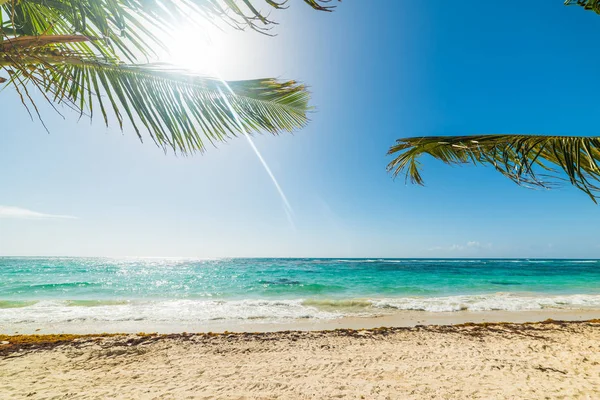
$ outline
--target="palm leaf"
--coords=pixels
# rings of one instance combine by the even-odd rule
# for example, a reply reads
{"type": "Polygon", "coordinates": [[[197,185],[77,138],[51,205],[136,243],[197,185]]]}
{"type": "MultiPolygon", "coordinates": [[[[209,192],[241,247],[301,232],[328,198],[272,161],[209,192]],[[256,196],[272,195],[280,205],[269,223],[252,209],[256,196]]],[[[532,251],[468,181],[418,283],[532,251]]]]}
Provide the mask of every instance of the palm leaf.
{"type": "Polygon", "coordinates": [[[397,156],[386,167],[395,177],[404,172],[407,180],[423,186],[419,160],[422,155],[427,154],[447,164],[474,164],[491,165],[499,172],[519,185],[548,188],[566,180],[586,193],[595,202],[600,193],[600,189],[595,182],[600,181],[600,137],[547,136],[531,135],[477,135],[473,136],[442,136],[398,139],[396,145],[390,148],[388,154],[397,156]]]}
{"type": "Polygon", "coordinates": [[[158,145],[183,153],[205,150],[207,142],[215,144],[241,134],[264,131],[276,134],[282,131],[292,131],[308,123],[309,95],[304,86],[293,81],[282,82],[272,79],[225,82],[209,78],[162,64],[130,65],[94,58],[89,54],[84,56],[56,47],[52,49],[29,48],[26,53],[20,52],[13,63],[3,66],[11,70],[11,82],[24,93],[33,84],[46,95],[49,101],[56,103],[65,103],[93,117],[96,105],[108,126],[111,112],[122,128],[124,119],[128,119],[142,140],[142,126],[158,145]]]}
{"type": "MultiPolygon", "coordinates": [[[[425,154],[451,165],[464,164],[491,165],[499,172],[516,183],[523,186],[550,188],[566,180],[583,191],[595,202],[600,194],[600,187],[591,182],[600,181],[600,137],[547,136],[535,135],[498,135],[450,136],[416,137],[400,139],[387,153],[396,157],[388,164],[387,169],[395,177],[404,172],[406,180],[419,185],[425,184],[420,172],[421,165],[419,158],[425,154]]],[[[564,5],[579,5],[600,15],[600,0],[565,0],[564,5]]]]}
{"type": "MultiPolygon", "coordinates": [[[[24,0],[14,1],[0,1],[0,14],[2,18],[0,25],[1,40],[8,36],[68,35],[75,34],[106,39],[79,46],[78,49],[90,50],[92,48],[106,56],[116,56],[116,51],[130,61],[155,54],[154,48],[166,46],[156,33],[173,31],[183,24],[198,24],[198,20],[202,19],[217,23],[222,22],[237,29],[249,28],[266,33],[276,24],[256,5],[261,3],[269,8],[284,8],[287,1],[257,0],[253,1],[247,0],[24,0]]],[[[331,11],[333,7],[324,5],[332,0],[303,0],[312,8],[322,11],[331,11]]]]}
{"type": "Polygon", "coordinates": [[[40,36],[23,36],[6,39],[0,42],[0,53],[4,52],[13,51],[16,49],[23,49],[33,47],[40,47],[49,45],[70,43],[87,42],[94,39],[81,35],[42,35],[40,36]]]}
{"type": "Polygon", "coordinates": [[[595,12],[600,15],[600,0],[565,0],[564,4],[567,5],[575,5],[575,4],[583,7],[587,10],[590,10],[595,12]]]}
{"type": "MultiPolygon", "coordinates": [[[[282,82],[272,79],[232,82],[222,82],[163,65],[141,64],[126,65],[119,61],[124,58],[131,62],[152,54],[157,45],[165,47],[156,32],[173,30],[183,23],[197,23],[198,16],[208,20],[220,20],[239,29],[248,27],[265,33],[273,23],[256,5],[261,1],[239,0],[34,0],[0,1],[0,66],[9,76],[0,76],[0,82],[13,85],[31,116],[30,105],[44,124],[29,88],[36,87],[51,104],[63,104],[93,118],[95,110],[99,110],[106,124],[114,118],[122,129],[124,120],[129,120],[141,140],[144,127],[156,143],[183,153],[205,149],[207,141],[214,144],[242,133],[266,131],[274,134],[299,128],[307,123],[309,95],[304,86],[293,81],[282,82]]],[[[312,8],[323,11],[331,11],[330,0],[303,0],[312,8]]],[[[261,0],[268,8],[286,8],[286,1],[261,0]]]]}

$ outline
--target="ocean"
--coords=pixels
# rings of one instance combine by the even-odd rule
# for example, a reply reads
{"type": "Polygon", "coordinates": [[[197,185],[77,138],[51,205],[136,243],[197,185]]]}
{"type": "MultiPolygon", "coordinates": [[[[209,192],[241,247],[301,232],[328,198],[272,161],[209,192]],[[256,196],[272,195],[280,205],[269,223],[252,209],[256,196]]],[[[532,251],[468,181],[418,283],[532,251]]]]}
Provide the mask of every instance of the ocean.
{"type": "Polygon", "coordinates": [[[254,324],[303,320],[331,320],[351,316],[378,316],[410,310],[426,313],[549,310],[600,310],[600,260],[468,259],[316,259],[310,258],[216,259],[140,258],[0,257],[0,332],[26,330],[38,325],[42,327],[55,326],[65,327],[92,324],[99,326],[120,323],[170,324],[174,326],[190,324],[197,326],[218,321],[233,324],[250,321],[254,324]]]}

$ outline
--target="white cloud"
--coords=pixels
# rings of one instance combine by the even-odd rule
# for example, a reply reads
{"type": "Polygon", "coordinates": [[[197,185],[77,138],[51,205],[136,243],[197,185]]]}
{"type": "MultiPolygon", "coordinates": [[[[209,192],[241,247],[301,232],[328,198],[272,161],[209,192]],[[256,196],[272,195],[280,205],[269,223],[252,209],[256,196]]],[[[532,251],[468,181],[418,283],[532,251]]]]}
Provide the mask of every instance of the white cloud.
{"type": "Polygon", "coordinates": [[[63,215],[47,214],[30,210],[24,208],[8,206],[4,206],[0,205],[0,218],[25,219],[76,219],[76,217],[67,215],[63,215]]]}
{"type": "Polygon", "coordinates": [[[466,246],[468,247],[466,248],[479,249],[489,249],[493,246],[492,245],[491,243],[484,244],[486,243],[481,243],[477,241],[469,241],[466,246]]]}
{"type": "Polygon", "coordinates": [[[428,249],[430,251],[462,251],[486,249],[492,249],[492,243],[483,244],[477,241],[470,241],[465,244],[453,244],[447,247],[439,246],[428,249]]]}

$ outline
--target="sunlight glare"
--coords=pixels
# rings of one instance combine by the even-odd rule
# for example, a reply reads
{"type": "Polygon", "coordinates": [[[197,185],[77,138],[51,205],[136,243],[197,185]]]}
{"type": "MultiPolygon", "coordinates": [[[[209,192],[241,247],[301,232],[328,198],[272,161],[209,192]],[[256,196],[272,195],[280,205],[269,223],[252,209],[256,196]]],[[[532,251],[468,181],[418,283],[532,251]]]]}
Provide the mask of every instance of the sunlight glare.
{"type": "Polygon", "coordinates": [[[228,37],[229,36],[215,27],[186,26],[180,29],[173,36],[169,49],[168,62],[184,69],[188,69],[197,72],[209,74],[221,69],[220,67],[234,61],[235,45],[228,37]]]}
{"type": "MultiPolygon", "coordinates": [[[[240,54],[235,48],[240,46],[234,42],[231,37],[215,27],[202,28],[189,26],[181,29],[174,37],[173,44],[170,48],[170,58],[169,62],[182,68],[205,74],[219,79],[230,93],[234,93],[222,76],[224,65],[235,65],[235,57],[240,54]]],[[[282,201],[284,210],[291,227],[295,230],[293,215],[293,210],[284,192],[269,166],[256,146],[250,135],[243,133],[246,139],[270,178],[282,201]]],[[[225,102],[233,114],[240,131],[245,132],[237,114],[225,97],[225,102]]]]}

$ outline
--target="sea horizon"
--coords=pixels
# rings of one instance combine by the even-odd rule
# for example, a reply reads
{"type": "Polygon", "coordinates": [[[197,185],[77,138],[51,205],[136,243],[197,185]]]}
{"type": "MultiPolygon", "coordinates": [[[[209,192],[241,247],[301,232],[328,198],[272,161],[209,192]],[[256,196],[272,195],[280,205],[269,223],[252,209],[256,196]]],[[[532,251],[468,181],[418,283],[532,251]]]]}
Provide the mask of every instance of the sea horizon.
{"type": "Polygon", "coordinates": [[[572,260],[577,261],[581,260],[600,261],[600,258],[594,258],[554,257],[323,257],[279,256],[220,256],[212,257],[190,256],[101,256],[95,255],[91,256],[79,255],[0,255],[0,258],[99,258],[118,259],[122,258],[127,259],[182,259],[205,260],[234,259],[284,259],[282,260],[295,259],[301,260],[304,259],[339,260],[343,259],[356,260],[568,260],[572,260]]]}

